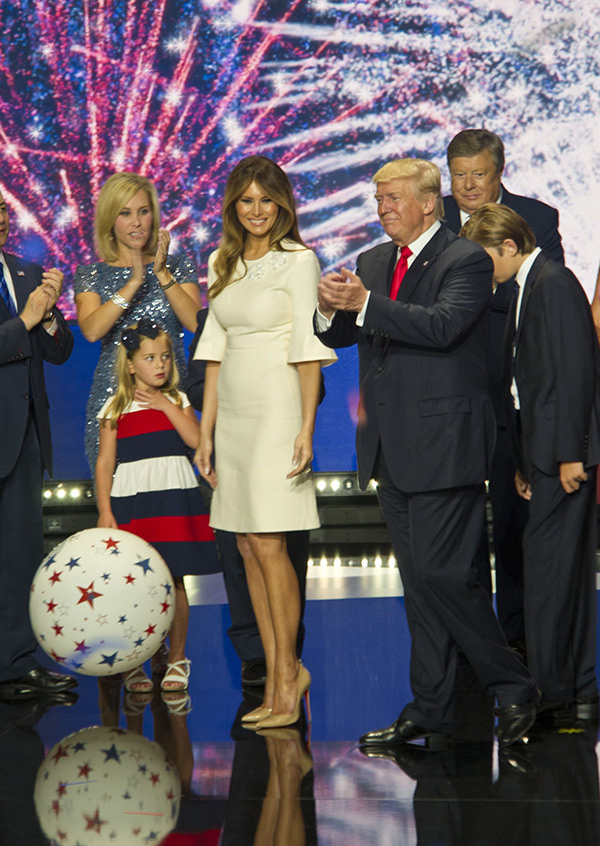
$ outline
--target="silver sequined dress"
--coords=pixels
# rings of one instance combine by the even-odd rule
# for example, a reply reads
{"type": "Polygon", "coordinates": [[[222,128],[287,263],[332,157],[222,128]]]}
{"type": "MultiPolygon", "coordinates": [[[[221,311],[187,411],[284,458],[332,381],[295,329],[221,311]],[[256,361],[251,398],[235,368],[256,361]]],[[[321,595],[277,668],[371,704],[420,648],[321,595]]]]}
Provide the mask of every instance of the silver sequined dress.
{"type": "MultiPolygon", "coordinates": [[[[99,424],[97,418],[98,413],[108,398],[113,394],[116,387],[115,363],[122,331],[126,326],[137,322],[144,317],[154,320],[171,336],[181,381],[186,377],[186,365],[182,327],[169,304],[165,293],[160,290],[157,278],[153,271],[153,263],[146,266],[145,280],[132,301],[131,305],[118,320],[101,342],[101,351],[87,404],[85,440],[86,456],[94,478],[98,444],[99,424]]],[[[125,285],[131,275],[131,268],[111,266],[101,262],[81,266],[77,268],[73,283],[75,295],[87,292],[97,293],[103,304],[125,285]]],[[[168,256],[167,265],[177,284],[199,282],[192,262],[184,256],[168,256]]]]}

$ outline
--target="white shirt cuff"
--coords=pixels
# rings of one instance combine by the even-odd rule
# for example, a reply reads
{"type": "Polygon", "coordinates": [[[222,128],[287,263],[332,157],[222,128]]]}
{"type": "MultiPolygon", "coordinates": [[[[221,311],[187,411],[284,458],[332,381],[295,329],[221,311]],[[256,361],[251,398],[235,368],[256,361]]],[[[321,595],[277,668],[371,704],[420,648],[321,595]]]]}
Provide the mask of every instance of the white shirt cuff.
{"type": "Polygon", "coordinates": [[[356,320],[356,325],[360,327],[364,326],[364,322],[369,301],[371,291],[369,290],[364,304],[361,310],[357,315],[356,320]]]}
{"type": "Polygon", "coordinates": [[[331,326],[334,317],[336,312],[334,311],[333,315],[329,318],[325,317],[319,310],[317,306],[316,313],[316,324],[318,332],[324,332],[328,330],[331,326]]]}

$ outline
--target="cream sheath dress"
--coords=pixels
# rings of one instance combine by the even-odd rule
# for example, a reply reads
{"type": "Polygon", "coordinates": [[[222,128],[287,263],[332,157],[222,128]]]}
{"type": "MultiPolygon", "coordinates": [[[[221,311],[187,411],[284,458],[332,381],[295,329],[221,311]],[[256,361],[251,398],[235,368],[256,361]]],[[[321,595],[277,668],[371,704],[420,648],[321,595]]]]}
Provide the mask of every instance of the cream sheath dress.
{"type": "MultiPolygon", "coordinates": [[[[300,381],[296,363],[319,360],[324,366],[336,360],[335,353],[324,346],[314,334],[312,321],[317,302],[317,287],[320,276],[318,260],[313,252],[293,242],[282,241],[283,251],[273,250],[257,261],[246,261],[246,274],[241,259],[236,273],[241,277],[226,287],[210,304],[209,315],[194,355],[196,359],[221,362],[217,386],[218,404],[215,433],[215,465],[217,485],[212,498],[210,524],[214,528],[238,533],[277,532],[317,528],[319,523],[311,469],[289,480],[285,477],[292,469],[294,443],[302,424],[300,381]]],[[[209,258],[208,287],[215,282],[214,253],[209,258]]]]}

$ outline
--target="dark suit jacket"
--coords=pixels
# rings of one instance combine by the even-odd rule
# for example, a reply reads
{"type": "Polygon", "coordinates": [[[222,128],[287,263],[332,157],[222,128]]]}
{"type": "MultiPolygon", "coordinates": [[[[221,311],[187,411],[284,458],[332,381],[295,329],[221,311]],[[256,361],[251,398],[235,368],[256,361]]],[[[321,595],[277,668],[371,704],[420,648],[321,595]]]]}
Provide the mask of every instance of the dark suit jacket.
{"type": "MultiPolygon", "coordinates": [[[[559,220],[558,211],[554,208],[538,200],[528,197],[512,194],[502,185],[502,203],[520,215],[531,227],[536,238],[536,244],[547,253],[549,257],[564,264],[564,253],[558,227],[559,220]]],[[[459,207],[451,194],[443,198],[446,223],[449,229],[458,234],[461,227],[459,207]]]]}
{"type": "MultiPolygon", "coordinates": [[[[503,349],[506,318],[511,302],[517,291],[516,281],[512,280],[498,286],[493,296],[491,313],[489,362],[490,384],[490,394],[493,404],[498,426],[506,428],[507,422],[503,391],[503,349]]],[[[523,217],[533,230],[537,245],[544,250],[549,257],[564,264],[564,253],[558,227],[559,217],[556,209],[536,199],[512,194],[502,185],[502,203],[523,217]]],[[[458,234],[461,228],[460,213],[456,202],[451,195],[443,198],[447,227],[458,234]]]]}
{"type": "MultiPolygon", "coordinates": [[[[48,406],[43,367],[43,360],[60,365],[69,357],[73,346],[73,336],[59,310],[55,310],[58,327],[56,334],[52,337],[40,324],[28,332],[20,318],[12,318],[4,302],[0,298],[0,395],[2,399],[2,412],[0,416],[0,478],[7,476],[13,469],[18,458],[29,418],[31,399],[34,408],[44,467],[51,473],[52,469],[52,458],[48,406]]],[[[41,282],[42,268],[5,252],[5,258],[13,280],[19,313],[23,308],[29,295],[41,282]]]]}
{"type": "MultiPolygon", "coordinates": [[[[526,477],[531,463],[548,475],[558,475],[559,463],[581,461],[588,466],[597,464],[600,460],[600,351],[586,294],[572,272],[543,253],[537,257],[527,277],[515,341],[514,373],[519,394],[524,470],[526,477]]],[[[510,346],[510,334],[506,340],[510,346]]]]}
{"type": "Polygon", "coordinates": [[[337,312],[329,330],[318,335],[327,346],[340,347],[358,343],[362,408],[357,429],[358,480],[364,489],[371,478],[380,441],[395,485],[405,492],[431,491],[484,482],[493,449],[495,424],[487,389],[488,310],[492,292],[492,262],[483,249],[473,243],[459,238],[442,225],[406,272],[396,302],[389,299],[388,292],[398,249],[391,241],[359,255],[357,273],[371,293],[363,327],[356,327],[356,314],[337,312]]]}

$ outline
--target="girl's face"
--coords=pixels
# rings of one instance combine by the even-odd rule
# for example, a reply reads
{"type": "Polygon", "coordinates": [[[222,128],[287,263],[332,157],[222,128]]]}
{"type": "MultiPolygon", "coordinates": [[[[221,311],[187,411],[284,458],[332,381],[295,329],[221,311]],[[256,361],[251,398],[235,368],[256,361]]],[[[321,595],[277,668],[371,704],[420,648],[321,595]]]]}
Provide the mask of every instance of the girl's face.
{"type": "Polygon", "coordinates": [[[166,384],[170,377],[172,369],[172,357],[167,337],[158,335],[156,339],[143,338],[139,348],[128,361],[129,371],[134,377],[135,386],[140,389],[152,392],[160,389],[166,384]]]}
{"type": "Polygon", "coordinates": [[[113,227],[114,234],[119,255],[127,254],[131,251],[142,252],[152,235],[153,219],[152,210],[148,194],[145,190],[140,189],[123,208],[118,215],[113,227]]]}
{"type": "Polygon", "coordinates": [[[256,238],[262,238],[266,237],[274,225],[278,215],[279,207],[263,190],[254,180],[243,193],[235,205],[238,219],[245,230],[256,238]]]}

